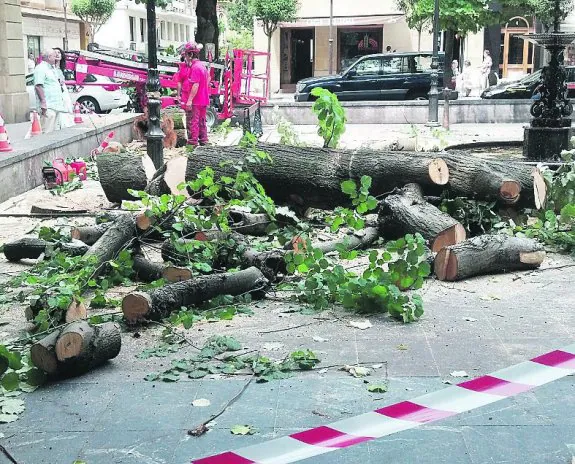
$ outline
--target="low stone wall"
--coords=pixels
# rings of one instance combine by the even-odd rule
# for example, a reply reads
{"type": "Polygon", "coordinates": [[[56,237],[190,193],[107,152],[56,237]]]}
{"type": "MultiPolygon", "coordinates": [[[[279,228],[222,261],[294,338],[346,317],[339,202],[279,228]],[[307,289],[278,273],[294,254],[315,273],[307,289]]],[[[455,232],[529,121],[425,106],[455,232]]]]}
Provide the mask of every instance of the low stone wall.
{"type": "Polygon", "coordinates": [[[44,160],[50,163],[57,158],[87,157],[91,150],[99,146],[104,137],[111,131],[115,132],[114,140],[124,143],[133,141],[132,124],[135,117],[135,113],[125,113],[116,115],[109,115],[99,118],[95,117],[82,125],[25,140],[10,140],[14,151],[7,153],[2,153],[0,160],[0,203],[14,196],[20,194],[43,184],[42,169],[45,165],[44,160]]]}
{"type": "MultiPolygon", "coordinates": [[[[428,120],[428,101],[395,101],[377,102],[341,102],[346,110],[349,124],[425,124],[428,120]]],[[[529,111],[532,102],[528,100],[464,100],[450,101],[450,123],[527,123],[531,118],[529,111]]],[[[263,125],[270,125],[274,123],[273,118],[274,108],[282,116],[294,124],[303,125],[314,125],[318,122],[311,109],[312,103],[307,102],[301,103],[286,101],[272,102],[262,108],[263,125]]],[[[443,121],[443,101],[440,99],[439,114],[439,123],[443,121]]]]}

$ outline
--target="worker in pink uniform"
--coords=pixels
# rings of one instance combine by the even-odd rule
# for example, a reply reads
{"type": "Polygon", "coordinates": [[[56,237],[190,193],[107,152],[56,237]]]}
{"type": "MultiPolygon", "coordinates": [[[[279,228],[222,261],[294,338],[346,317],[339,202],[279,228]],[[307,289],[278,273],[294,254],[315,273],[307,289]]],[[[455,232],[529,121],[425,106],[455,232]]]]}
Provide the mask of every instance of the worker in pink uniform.
{"type": "Polygon", "coordinates": [[[180,65],[178,72],[174,75],[174,79],[177,83],[177,87],[178,93],[177,97],[180,102],[182,108],[186,114],[188,138],[188,145],[194,146],[207,144],[208,138],[206,119],[207,108],[210,102],[209,93],[209,76],[207,68],[199,59],[199,55],[203,46],[194,42],[188,42],[183,46],[182,53],[184,60],[180,65]]]}

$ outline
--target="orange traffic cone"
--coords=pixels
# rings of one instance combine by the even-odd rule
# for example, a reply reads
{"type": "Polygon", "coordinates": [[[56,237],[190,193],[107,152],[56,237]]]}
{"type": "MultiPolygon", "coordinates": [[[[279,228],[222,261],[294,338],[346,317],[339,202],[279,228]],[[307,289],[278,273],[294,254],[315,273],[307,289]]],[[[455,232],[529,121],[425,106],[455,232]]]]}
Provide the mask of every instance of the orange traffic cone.
{"type": "Polygon", "coordinates": [[[2,117],[0,115],[0,152],[8,152],[12,151],[12,148],[9,142],[7,133],[4,126],[4,121],[2,117]]]}
{"type": "Polygon", "coordinates": [[[80,110],[80,105],[76,102],[74,106],[74,123],[77,124],[81,124],[84,122],[83,121],[80,110]]]}
{"type": "Polygon", "coordinates": [[[108,147],[110,142],[114,137],[115,134],[114,131],[111,131],[100,145],[100,146],[91,151],[91,156],[94,157],[101,153],[108,147]]]}
{"type": "Polygon", "coordinates": [[[39,117],[37,111],[32,111],[32,117],[31,115],[32,125],[30,133],[31,136],[37,136],[42,134],[42,129],[40,124],[39,117]]]}

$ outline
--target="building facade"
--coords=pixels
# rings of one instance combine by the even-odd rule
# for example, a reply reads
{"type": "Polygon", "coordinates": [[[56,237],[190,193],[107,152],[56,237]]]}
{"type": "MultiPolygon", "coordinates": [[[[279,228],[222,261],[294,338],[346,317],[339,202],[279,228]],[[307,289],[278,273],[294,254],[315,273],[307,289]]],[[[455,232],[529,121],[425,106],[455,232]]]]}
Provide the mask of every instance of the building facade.
{"type": "MultiPolygon", "coordinates": [[[[131,49],[143,52],[147,51],[148,36],[145,3],[136,4],[134,0],[119,0],[116,5],[116,9],[111,18],[96,34],[95,39],[96,43],[114,48],[131,49]]],[[[195,12],[195,0],[175,1],[169,3],[165,9],[157,8],[157,29],[158,47],[165,48],[171,45],[176,47],[187,41],[193,39],[197,22],[195,12]]]]}

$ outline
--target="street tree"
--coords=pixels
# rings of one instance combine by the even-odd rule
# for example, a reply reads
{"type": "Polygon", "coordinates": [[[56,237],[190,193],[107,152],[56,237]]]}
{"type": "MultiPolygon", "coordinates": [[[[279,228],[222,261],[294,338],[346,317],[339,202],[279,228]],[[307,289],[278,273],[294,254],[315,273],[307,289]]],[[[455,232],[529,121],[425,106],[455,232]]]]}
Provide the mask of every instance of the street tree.
{"type": "Polygon", "coordinates": [[[504,0],[502,7],[502,22],[507,21],[510,17],[518,15],[523,16],[534,16],[543,24],[546,32],[553,28],[554,19],[556,15],[561,23],[575,8],[575,2],[572,0],[560,0],[558,5],[560,9],[556,10],[556,0],[504,0]]]}
{"type": "Polygon", "coordinates": [[[396,5],[398,9],[404,13],[407,24],[410,29],[415,29],[418,33],[418,51],[421,51],[421,38],[423,29],[431,23],[431,19],[427,14],[423,14],[421,9],[420,0],[396,0],[396,5]]]}
{"type": "Polygon", "coordinates": [[[262,23],[264,33],[265,33],[268,38],[268,53],[271,53],[271,41],[273,33],[277,30],[278,24],[281,22],[290,22],[295,21],[299,5],[297,0],[252,0],[253,15],[262,23]]]}
{"type": "Polygon", "coordinates": [[[253,17],[252,0],[234,0],[227,8],[227,16],[230,28],[235,32],[241,33],[247,30],[253,33],[253,17]]]}
{"type": "Polygon", "coordinates": [[[90,42],[94,42],[94,37],[103,24],[105,24],[110,18],[114,12],[116,3],[115,0],[72,0],[71,7],[73,13],[78,17],[87,25],[90,42]]]}

